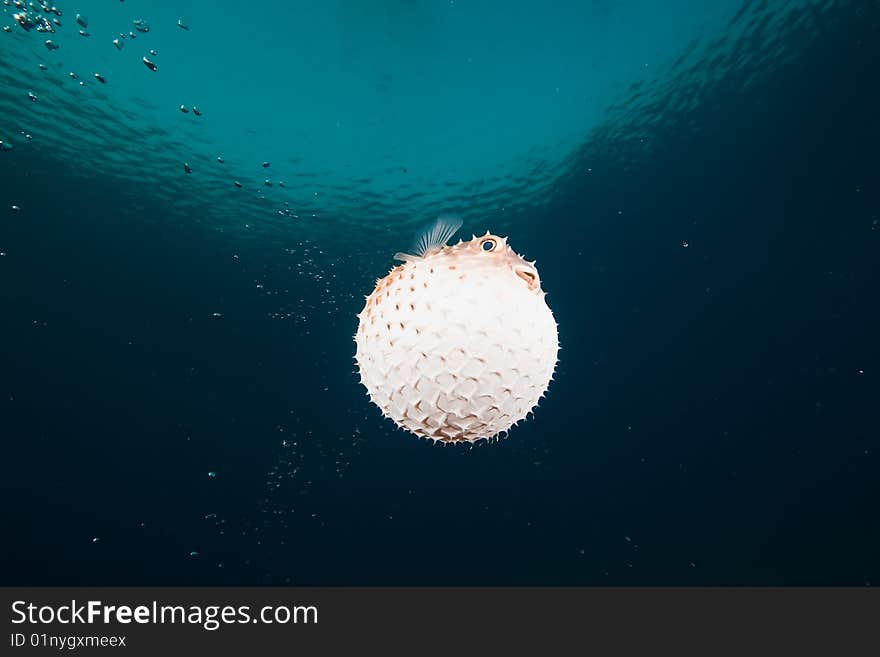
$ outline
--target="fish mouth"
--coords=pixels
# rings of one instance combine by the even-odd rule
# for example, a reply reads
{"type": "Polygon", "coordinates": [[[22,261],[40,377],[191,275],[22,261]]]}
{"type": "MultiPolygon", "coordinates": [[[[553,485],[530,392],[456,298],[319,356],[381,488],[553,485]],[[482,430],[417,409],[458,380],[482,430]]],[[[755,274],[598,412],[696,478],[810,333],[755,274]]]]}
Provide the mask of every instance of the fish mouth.
{"type": "Polygon", "coordinates": [[[538,285],[538,278],[536,273],[531,269],[524,268],[520,267],[515,269],[516,275],[527,283],[529,289],[536,289],[538,285]]]}

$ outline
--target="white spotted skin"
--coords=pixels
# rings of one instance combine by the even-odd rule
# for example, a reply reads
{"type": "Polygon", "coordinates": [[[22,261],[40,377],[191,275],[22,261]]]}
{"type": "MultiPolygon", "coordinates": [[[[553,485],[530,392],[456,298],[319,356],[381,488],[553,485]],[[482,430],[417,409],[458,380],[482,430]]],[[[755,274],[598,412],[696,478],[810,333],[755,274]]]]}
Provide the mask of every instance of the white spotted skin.
{"type": "Polygon", "coordinates": [[[400,427],[422,437],[443,442],[474,442],[506,434],[511,427],[527,417],[547,390],[557,362],[558,346],[557,326],[540,285],[537,270],[508,247],[505,239],[488,235],[430,252],[421,257],[407,256],[408,261],[392,269],[367,298],[355,337],[356,354],[361,380],[373,402],[400,427]],[[488,239],[497,245],[493,252],[484,252],[480,246],[488,239]]]}

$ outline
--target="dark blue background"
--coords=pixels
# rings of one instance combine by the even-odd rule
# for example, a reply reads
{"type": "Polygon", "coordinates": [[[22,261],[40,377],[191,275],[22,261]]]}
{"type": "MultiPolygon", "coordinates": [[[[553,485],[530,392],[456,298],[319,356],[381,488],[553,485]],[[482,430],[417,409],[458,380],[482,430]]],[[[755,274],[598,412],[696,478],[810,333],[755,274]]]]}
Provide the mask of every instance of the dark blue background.
{"type": "Polygon", "coordinates": [[[334,261],[331,308],[321,286],[306,282],[289,268],[305,257],[292,237],[288,254],[259,242],[206,239],[200,224],[165,223],[145,186],[140,210],[120,215],[117,189],[109,178],[67,184],[68,163],[24,154],[0,153],[0,186],[27,200],[26,213],[0,213],[0,422],[3,498],[0,584],[731,584],[863,585],[880,579],[880,466],[880,304],[880,123],[878,9],[873,1],[828,13],[819,31],[787,33],[794,57],[747,87],[748,65],[718,80],[685,115],[672,110],[679,88],[657,97],[625,126],[612,117],[590,137],[541,212],[518,220],[510,232],[515,248],[538,245],[540,274],[561,330],[558,376],[534,418],[498,444],[464,448],[431,446],[392,429],[370,405],[354,371],[352,338],[363,297],[400,245],[375,245],[308,256],[334,261]],[[303,325],[270,316],[282,306],[298,310],[303,325]],[[254,294],[256,278],[279,294],[254,294]]]}

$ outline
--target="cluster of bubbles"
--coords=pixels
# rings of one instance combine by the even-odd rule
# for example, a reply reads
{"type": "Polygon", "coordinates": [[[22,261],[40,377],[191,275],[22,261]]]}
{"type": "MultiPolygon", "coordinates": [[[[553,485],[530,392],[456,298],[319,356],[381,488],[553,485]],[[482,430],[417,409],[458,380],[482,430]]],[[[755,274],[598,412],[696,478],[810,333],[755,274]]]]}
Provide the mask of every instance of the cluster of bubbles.
{"type": "MultiPolygon", "coordinates": [[[[314,480],[328,474],[341,478],[349,464],[353,447],[357,442],[351,435],[319,440],[312,430],[301,426],[278,428],[282,437],[278,443],[277,460],[266,473],[265,491],[260,500],[261,518],[253,520],[227,517],[216,508],[205,509],[202,523],[218,536],[233,536],[260,544],[265,529],[270,526],[286,526],[296,514],[316,523],[323,522],[318,503],[307,503],[314,480]],[[309,441],[309,449],[303,449],[302,440],[309,441]],[[291,494],[299,501],[292,505],[291,494]]],[[[265,314],[270,318],[291,320],[308,335],[308,315],[321,308],[330,315],[338,311],[337,293],[330,285],[336,274],[329,270],[323,252],[304,239],[293,248],[284,249],[279,267],[253,279],[255,289],[275,306],[265,314]],[[285,278],[291,275],[306,283],[306,289],[294,289],[285,278]]],[[[42,1],[0,0],[0,12],[13,20],[2,28],[5,33],[21,32],[44,39],[39,49],[59,56],[67,52],[64,31],[77,30],[73,38],[101,38],[96,28],[95,37],[88,31],[90,22],[84,14],[76,13],[72,19],[59,7],[42,1]]],[[[147,43],[142,58],[142,75],[161,74],[159,51],[150,47],[151,25],[145,18],[135,17],[125,30],[104,37],[111,52],[130,52],[135,44],[147,43]]],[[[238,179],[232,179],[231,189],[250,189],[260,201],[266,201],[271,189],[287,189],[285,181],[268,174],[276,169],[268,159],[260,158],[253,165],[259,177],[249,185],[238,179]]],[[[81,88],[96,84],[114,86],[111,72],[91,71],[88,75],[70,71],[65,75],[81,88]]],[[[202,561],[215,555],[203,546],[187,545],[181,555],[202,561]]],[[[273,211],[279,216],[294,220],[301,216],[288,201],[279,201],[280,206],[273,211]]],[[[197,104],[179,104],[180,113],[203,120],[203,111],[197,104]]],[[[223,480],[221,471],[206,468],[200,475],[214,486],[223,480]]],[[[0,135],[0,157],[9,152],[14,158],[16,149],[5,135],[0,135]]],[[[180,164],[182,176],[198,175],[196,163],[185,161],[180,164]]],[[[37,104],[45,92],[37,88],[38,94],[27,90],[27,100],[37,104]]],[[[216,155],[216,167],[229,167],[223,155],[216,155]]],[[[7,206],[13,212],[21,212],[23,203],[16,201],[7,206]]],[[[188,32],[189,27],[182,19],[177,21],[177,28],[188,32]]],[[[151,524],[141,520],[140,529],[151,532],[151,524]]],[[[50,71],[48,63],[38,62],[39,71],[50,71]]],[[[21,130],[21,138],[31,140],[32,134],[21,130]]],[[[212,318],[222,322],[223,314],[217,311],[212,318]]],[[[97,536],[89,539],[96,545],[101,539],[97,536]]],[[[219,569],[225,566],[221,558],[216,564],[219,569]]],[[[352,291],[346,298],[354,299],[357,295],[352,291]]],[[[0,249],[0,258],[7,255],[0,249]]]]}
{"type": "MultiPolygon", "coordinates": [[[[11,33],[18,27],[22,32],[46,35],[44,45],[46,50],[53,53],[60,50],[61,46],[55,35],[64,31],[66,18],[63,10],[56,5],[42,0],[1,0],[4,14],[11,16],[12,22],[2,27],[4,32],[11,33]]],[[[124,50],[127,44],[152,32],[150,22],[143,17],[134,17],[128,28],[114,34],[110,44],[118,51],[124,50]]],[[[259,201],[266,201],[265,190],[272,187],[285,188],[285,182],[265,178],[262,185],[251,189],[259,201]]],[[[142,64],[151,72],[159,72],[158,51],[154,48],[148,48],[142,58],[142,64]]],[[[92,34],[86,30],[91,22],[85,14],[75,13],[73,20],[80,37],[91,38],[92,34]]],[[[291,208],[290,201],[283,201],[274,212],[280,217],[295,220],[300,218],[300,214],[291,208]]],[[[198,118],[203,116],[203,111],[197,105],[181,104],[180,111],[198,118]]],[[[89,76],[100,85],[113,84],[103,72],[95,71],[89,76]]],[[[69,71],[68,76],[82,87],[89,85],[88,76],[84,79],[74,71],[69,71]]],[[[196,167],[188,160],[180,164],[184,176],[196,173],[196,167]]],[[[13,150],[13,144],[7,139],[0,138],[0,152],[13,150]]],[[[179,18],[176,26],[187,33],[190,29],[184,18],[179,18]]],[[[39,102],[39,97],[32,91],[27,91],[27,98],[32,102],[39,102]]],[[[232,187],[239,189],[247,187],[238,179],[232,179],[232,187]]],[[[225,158],[221,155],[216,158],[218,164],[225,164],[225,158]]],[[[45,72],[49,67],[42,62],[37,65],[45,72]]],[[[13,211],[21,210],[20,205],[10,206],[13,211]]],[[[270,162],[263,161],[262,168],[269,168],[270,162]]],[[[22,130],[22,135],[29,139],[33,138],[22,130]]]]}

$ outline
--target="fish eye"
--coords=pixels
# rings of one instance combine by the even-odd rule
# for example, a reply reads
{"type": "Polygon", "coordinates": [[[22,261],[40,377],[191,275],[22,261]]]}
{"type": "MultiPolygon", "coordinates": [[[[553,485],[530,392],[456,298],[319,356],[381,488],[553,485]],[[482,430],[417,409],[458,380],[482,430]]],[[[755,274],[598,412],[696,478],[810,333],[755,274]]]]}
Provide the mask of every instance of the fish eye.
{"type": "Polygon", "coordinates": [[[482,251],[486,252],[490,252],[495,249],[497,244],[495,240],[491,238],[486,238],[480,243],[480,247],[482,251]]]}

